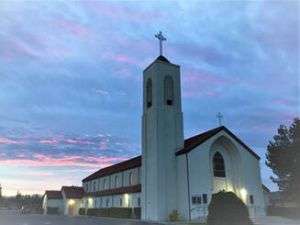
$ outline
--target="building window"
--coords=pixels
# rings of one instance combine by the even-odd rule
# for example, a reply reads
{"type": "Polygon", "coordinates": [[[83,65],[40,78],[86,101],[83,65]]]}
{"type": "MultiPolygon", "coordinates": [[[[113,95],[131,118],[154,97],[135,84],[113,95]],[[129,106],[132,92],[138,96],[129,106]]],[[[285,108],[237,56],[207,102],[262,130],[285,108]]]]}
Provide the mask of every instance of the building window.
{"type": "Polygon", "coordinates": [[[103,182],[103,190],[106,189],[106,179],[104,179],[103,182]]]}
{"type": "Polygon", "coordinates": [[[252,204],[253,206],[254,202],[254,199],[253,195],[248,196],[250,197],[250,204],[252,204]]]}
{"type": "Polygon", "coordinates": [[[106,202],[106,207],[109,207],[109,199],[107,197],[106,202]]]}
{"type": "Polygon", "coordinates": [[[173,80],[171,76],[166,76],[164,82],[164,100],[166,105],[173,105],[174,101],[174,87],[173,80]]]}
{"type": "Polygon", "coordinates": [[[141,200],[140,196],[137,200],[138,204],[138,207],[141,207],[141,200]]]}
{"type": "Polygon", "coordinates": [[[193,196],[192,199],[192,204],[201,204],[202,203],[201,196],[193,196]]]}
{"type": "Polygon", "coordinates": [[[208,199],[207,194],[203,194],[202,196],[203,200],[203,204],[207,204],[208,203],[208,199]]]}
{"type": "Polygon", "coordinates": [[[219,152],[216,152],[213,158],[213,162],[214,176],[217,177],[224,177],[226,176],[225,171],[225,165],[223,157],[219,152]]]}
{"type": "Polygon", "coordinates": [[[129,186],[133,185],[133,174],[131,171],[129,174],[129,186]]]}
{"type": "Polygon", "coordinates": [[[124,206],[123,205],[123,200],[124,199],[120,198],[120,207],[124,206]]]}
{"type": "Polygon", "coordinates": [[[96,189],[96,181],[94,181],[93,184],[93,190],[95,193],[96,189]]]}
{"type": "Polygon", "coordinates": [[[115,176],[115,180],[114,187],[117,188],[118,186],[118,176],[115,176]]]}
{"type": "Polygon", "coordinates": [[[146,102],[147,108],[150,108],[152,105],[152,80],[150,78],[147,80],[146,87],[146,102]]]}

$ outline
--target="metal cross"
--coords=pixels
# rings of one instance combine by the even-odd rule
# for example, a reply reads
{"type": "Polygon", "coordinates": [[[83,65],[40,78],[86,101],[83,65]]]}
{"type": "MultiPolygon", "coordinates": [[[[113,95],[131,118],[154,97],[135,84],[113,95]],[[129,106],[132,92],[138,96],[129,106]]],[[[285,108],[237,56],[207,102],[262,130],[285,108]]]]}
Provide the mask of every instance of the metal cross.
{"type": "Polygon", "coordinates": [[[222,126],[222,122],[223,116],[221,113],[222,112],[218,112],[217,116],[219,124],[219,126],[222,126]]]}
{"type": "Polygon", "coordinates": [[[167,40],[163,35],[161,31],[158,31],[160,32],[155,35],[155,36],[159,41],[159,45],[160,55],[163,55],[163,47],[162,42],[167,40]]]}

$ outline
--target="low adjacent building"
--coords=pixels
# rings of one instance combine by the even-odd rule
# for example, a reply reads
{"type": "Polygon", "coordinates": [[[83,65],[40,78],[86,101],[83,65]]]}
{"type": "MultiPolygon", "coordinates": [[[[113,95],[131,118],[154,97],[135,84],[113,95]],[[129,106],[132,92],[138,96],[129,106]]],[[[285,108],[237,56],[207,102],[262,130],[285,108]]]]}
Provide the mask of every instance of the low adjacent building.
{"type": "Polygon", "coordinates": [[[63,186],[61,190],[59,191],[46,191],[44,197],[43,202],[43,206],[44,214],[61,214],[73,216],[79,215],[79,209],[83,207],[83,200],[84,192],[82,187],[70,186],[63,186]]]}
{"type": "Polygon", "coordinates": [[[44,214],[63,214],[64,210],[64,206],[63,197],[61,191],[57,191],[49,190],[45,192],[43,199],[43,208],[44,214]]]}

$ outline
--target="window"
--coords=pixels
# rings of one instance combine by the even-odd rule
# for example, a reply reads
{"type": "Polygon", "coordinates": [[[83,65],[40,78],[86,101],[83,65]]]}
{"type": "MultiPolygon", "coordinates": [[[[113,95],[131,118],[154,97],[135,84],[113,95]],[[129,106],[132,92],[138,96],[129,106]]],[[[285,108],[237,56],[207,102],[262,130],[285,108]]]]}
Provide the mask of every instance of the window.
{"type": "Polygon", "coordinates": [[[133,174],[131,171],[129,174],[129,186],[133,185],[133,174]]]}
{"type": "Polygon", "coordinates": [[[152,80],[150,78],[147,80],[146,89],[146,102],[147,108],[150,108],[152,105],[152,80]]]}
{"type": "Polygon", "coordinates": [[[107,197],[106,202],[106,207],[110,206],[109,205],[109,199],[107,197]]]}
{"type": "Polygon", "coordinates": [[[203,204],[207,204],[208,203],[208,199],[207,194],[203,194],[202,196],[203,200],[203,204]]]}
{"type": "Polygon", "coordinates": [[[138,204],[138,207],[141,207],[141,201],[140,196],[137,200],[138,204]]]}
{"type": "Polygon", "coordinates": [[[123,205],[123,201],[121,197],[120,199],[120,207],[124,206],[123,205]]]}
{"type": "Polygon", "coordinates": [[[103,190],[106,189],[106,179],[104,179],[103,182],[103,190]]]}
{"type": "Polygon", "coordinates": [[[118,176],[115,176],[115,178],[114,187],[117,188],[118,186],[118,176]]]}
{"type": "Polygon", "coordinates": [[[174,99],[174,87],[173,80],[171,76],[166,76],[164,82],[164,100],[166,105],[173,105],[174,99]]]}
{"type": "Polygon", "coordinates": [[[93,190],[95,193],[96,189],[96,181],[94,181],[93,184],[93,190]]]}
{"type": "Polygon", "coordinates": [[[225,170],[225,165],[223,157],[219,152],[216,152],[213,158],[213,162],[214,176],[217,177],[226,177],[225,170]]]}
{"type": "Polygon", "coordinates": [[[253,195],[248,196],[250,197],[250,204],[252,204],[253,206],[254,202],[254,199],[253,195]]]}
{"type": "Polygon", "coordinates": [[[201,196],[193,196],[192,199],[192,204],[201,204],[202,200],[201,202],[201,196]]]}

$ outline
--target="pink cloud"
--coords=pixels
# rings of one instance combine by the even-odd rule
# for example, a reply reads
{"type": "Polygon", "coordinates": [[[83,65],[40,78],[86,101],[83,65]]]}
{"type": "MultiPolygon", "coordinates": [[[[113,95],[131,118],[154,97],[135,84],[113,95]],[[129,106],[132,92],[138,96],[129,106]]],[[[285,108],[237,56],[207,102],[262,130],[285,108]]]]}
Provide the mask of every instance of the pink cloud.
{"type": "Polygon", "coordinates": [[[151,21],[154,19],[164,19],[166,15],[162,13],[157,10],[134,10],[127,7],[124,7],[119,4],[113,4],[111,1],[110,3],[102,1],[88,1],[84,3],[85,8],[86,7],[90,10],[94,10],[102,16],[107,17],[110,19],[119,20],[130,22],[134,22],[139,23],[142,21],[144,22],[151,21]]]}
{"type": "Polygon", "coordinates": [[[58,140],[54,139],[42,139],[44,140],[40,140],[39,143],[43,144],[52,145],[56,145],[60,142],[58,140]]]}
{"type": "Polygon", "coordinates": [[[281,99],[283,98],[279,99],[275,99],[272,101],[276,104],[278,104],[286,106],[293,106],[293,104],[294,106],[293,101],[286,99],[281,99]]]}
{"type": "Polygon", "coordinates": [[[24,144],[24,141],[15,140],[4,137],[0,137],[0,146],[2,144],[6,145],[4,144],[16,144],[21,145],[19,144],[24,144]]]}
{"type": "Polygon", "coordinates": [[[105,167],[118,162],[122,161],[127,159],[123,157],[90,157],[74,156],[70,156],[56,157],[39,154],[35,154],[32,158],[28,159],[28,158],[3,159],[0,159],[0,165],[11,166],[17,166],[19,165],[33,167],[83,167],[94,168],[105,167]]]}
{"type": "Polygon", "coordinates": [[[64,19],[59,19],[61,20],[57,20],[53,23],[54,25],[55,26],[63,30],[63,31],[68,32],[74,36],[81,38],[83,38],[91,35],[92,32],[91,31],[88,27],[81,24],[75,21],[68,20],[64,19]]]}
{"type": "Polygon", "coordinates": [[[189,98],[207,97],[216,97],[220,96],[218,89],[221,85],[222,86],[234,83],[233,82],[233,80],[223,78],[219,76],[210,73],[206,71],[202,71],[194,69],[189,69],[186,71],[184,71],[184,76],[182,76],[183,80],[183,88],[185,89],[183,92],[183,96],[189,98]]]}

